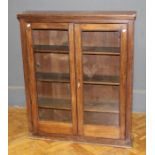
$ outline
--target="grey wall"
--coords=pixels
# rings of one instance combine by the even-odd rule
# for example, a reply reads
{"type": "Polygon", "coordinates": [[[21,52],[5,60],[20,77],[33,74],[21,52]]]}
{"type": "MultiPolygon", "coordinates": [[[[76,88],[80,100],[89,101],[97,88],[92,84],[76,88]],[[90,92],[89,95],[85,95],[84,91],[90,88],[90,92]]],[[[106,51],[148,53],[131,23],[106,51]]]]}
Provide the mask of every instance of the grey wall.
{"type": "Polygon", "coordinates": [[[18,22],[16,18],[16,14],[22,11],[29,10],[133,10],[137,11],[137,17],[135,25],[135,44],[134,65],[134,86],[133,109],[135,111],[145,111],[145,84],[146,79],[145,72],[146,74],[145,49],[145,30],[146,26],[145,21],[145,0],[90,0],[80,0],[76,1],[70,0],[17,0],[10,0],[9,3],[9,105],[25,106],[24,83],[23,76],[23,72],[21,54],[19,27],[18,22]]]}

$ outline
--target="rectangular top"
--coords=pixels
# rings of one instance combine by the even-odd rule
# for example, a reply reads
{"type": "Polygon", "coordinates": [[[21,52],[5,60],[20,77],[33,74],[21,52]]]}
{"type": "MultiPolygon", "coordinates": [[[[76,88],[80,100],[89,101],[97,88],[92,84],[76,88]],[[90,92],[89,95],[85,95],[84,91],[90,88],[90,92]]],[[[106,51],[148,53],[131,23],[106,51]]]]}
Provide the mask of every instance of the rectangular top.
{"type": "Polygon", "coordinates": [[[108,19],[125,20],[134,20],[136,17],[136,12],[134,11],[27,11],[22,13],[21,13],[17,15],[18,19],[22,18],[30,20],[33,19],[37,18],[37,19],[41,18],[48,19],[58,19],[60,17],[66,19],[64,18],[70,19],[68,18],[75,19],[80,19],[78,18],[86,19],[91,18],[104,19],[108,19]]]}

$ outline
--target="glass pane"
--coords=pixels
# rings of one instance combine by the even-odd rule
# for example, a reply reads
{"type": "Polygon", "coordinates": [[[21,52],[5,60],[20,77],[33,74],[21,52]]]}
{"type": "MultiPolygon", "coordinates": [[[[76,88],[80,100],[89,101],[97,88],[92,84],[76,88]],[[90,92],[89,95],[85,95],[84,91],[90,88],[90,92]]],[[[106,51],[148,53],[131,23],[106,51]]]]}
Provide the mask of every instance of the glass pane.
{"type": "Polygon", "coordinates": [[[103,125],[110,126],[119,126],[119,99],[120,71],[119,73],[120,67],[120,32],[112,31],[113,32],[96,31],[98,32],[92,31],[84,31],[82,33],[83,67],[84,90],[84,124],[94,125],[101,126],[99,125],[105,126],[103,125]]]}
{"type": "Polygon", "coordinates": [[[88,84],[84,84],[84,115],[84,122],[87,124],[109,125],[119,125],[119,118],[118,120],[119,114],[119,86],[108,86],[102,85],[88,84]]]}
{"type": "Polygon", "coordinates": [[[115,56],[101,55],[84,55],[83,58],[83,62],[84,82],[91,83],[93,82],[101,84],[109,83],[118,84],[119,82],[119,56],[115,56]]]}
{"type": "Polygon", "coordinates": [[[35,65],[37,85],[37,99],[39,115],[39,119],[41,120],[71,123],[72,119],[71,112],[70,80],[69,67],[69,59],[68,36],[68,31],[62,30],[34,30],[32,31],[33,39],[33,45],[35,60],[35,65]]]}
{"type": "Polygon", "coordinates": [[[105,53],[114,54],[119,54],[120,52],[120,32],[114,31],[115,32],[111,32],[97,31],[98,32],[92,31],[85,31],[83,32],[82,33],[82,45],[83,53],[92,54],[93,54],[93,52],[97,54],[101,54],[105,52],[105,53]]]}
{"type": "Polygon", "coordinates": [[[66,83],[62,83],[44,82],[39,82],[41,81],[37,82],[38,101],[39,113],[39,119],[43,120],[47,120],[60,121],[66,121],[70,122],[71,120],[71,110],[70,91],[70,84],[66,83]]]}
{"type": "Polygon", "coordinates": [[[70,122],[71,124],[71,112],[69,111],[62,110],[58,109],[54,109],[46,108],[48,109],[40,108],[39,109],[39,119],[44,120],[50,121],[48,120],[50,120],[58,122],[67,122],[65,123],[70,122]]]}
{"type": "Polygon", "coordinates": [[[69,55],[67,54],[62,54],[44,53],[36,53],[35,55],[36,63],[35,68],[36,66],[36,75],[37,79],[47,80],[51,81],[64,82],[69,82],[70,78],[69,73],[69,55]]]}
{"type": "Polygon", "coordinates": [[[68,31],[62,30],[33,30],[32,33],[33,39],[33,43],[34,51],[37,52],[50,52],[63,53],[67,53],[69,52],[68,43],[68,31]]]}

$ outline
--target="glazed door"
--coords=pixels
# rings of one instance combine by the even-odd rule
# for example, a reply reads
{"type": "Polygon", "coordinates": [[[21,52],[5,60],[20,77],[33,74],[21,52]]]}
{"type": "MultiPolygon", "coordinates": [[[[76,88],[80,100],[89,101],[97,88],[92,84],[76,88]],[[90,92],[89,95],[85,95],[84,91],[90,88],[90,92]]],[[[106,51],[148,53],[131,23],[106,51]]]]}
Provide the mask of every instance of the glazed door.
{"type": "Polygon", "coordinates": [[[76,24],[75,27],[76,64],[77,68],[76,70],[77,80],[77,94],[78,116],[78,134],[82,136],[96,137],[116,139],[125,139],[125,117],[126,89],[126,77],[127,55],[126,47],[127,37],[127,28],[126,24],[76,24]]]}
{"type": "Polygon", "coordinates": [[[76,110],[75,77],[74,54],[74,43],[73,39],[74,35],[73,31],[73,24],[61,23],[32,23],[27,25],[27,30],[26,28],[28,54],[29,70],[29,77],[30,79],[29,84],[31,95],[32,110],[33,126],[34,132],[42,133],[67,134],[76,134],[77,132],[76,110]]]}

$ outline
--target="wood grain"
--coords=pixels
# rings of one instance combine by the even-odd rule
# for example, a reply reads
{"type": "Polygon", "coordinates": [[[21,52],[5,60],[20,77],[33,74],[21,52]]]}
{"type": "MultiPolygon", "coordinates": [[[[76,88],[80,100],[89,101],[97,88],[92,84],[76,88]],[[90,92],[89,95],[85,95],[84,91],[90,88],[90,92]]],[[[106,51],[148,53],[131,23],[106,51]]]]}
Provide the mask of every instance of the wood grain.
{"type": "MultiPolygon", "coordinates": [[[[91,77],[95,76],[95,74],[114,75],[120,74],[120,106],[119,104],[120,110],[120,132],[116,137],[112,135],[111,139],[112,138],[115,137],[123,139],[125,139],[125,120],[126,88],[126,77],[127,55],[126,51],[127,43],[127,28],[126,24],[76,24],[75,27],[75,32],[77,41],[76,42],[76,53],[77,53],[76,57],[77,65],[77,81],[80,85],[81,86],[77,89],[78,105],[78,109],[80,121],[79,125],[80,129],[79,133],[83,133],[84,131],[84,135],[90,136],[95,135],[97,130],[97,126],[93,125],[89,126],[89,130],[85,130],[86,125],[83,121],[85,113],[83,111],[83,105],[85,104],[83,100],[83,83],[93,84],[94,83],[86,80],[85,77],[83,80],[83,71],[86,75],[86,72],[88,72],[88,77],[91,71],[91,77]],[[83,41],[82,37],[83,31],[100,31],[96,36],[96,32],[95,33],[96,37],[97,35],[101,36],[96,38],[96,40],[102,40],[101,37],[105,36],[99,35],[103,33],[101,31],[110,31],[109,34],[113,31],[120,31],[121,29],[121,34],[120,47],[121,49],[120,54],[120,58],[115,56],[111,57],[105,56],[82,56],[82,49],[81,45],[83,45],[83,41]],[[109,69],[104,69],[101,70],[101,64],[109,69]],[[111,59],[116,61],[112,63],[111,59]],[[105,62],[105,65],[103,65],[103,62],[105,62]],[[120,65],[120,71],[119,69],[118,65],[119,67],[120,65]],[[93,129],[96,127],[96,130],[93,129]],[[88,131],[91,130],[91,132],[88,131]],[[109,61],[106,60],[108,59],[109,61]],[[83,130],[81,129],[84,128],[83,130]],[[93,130],[90,129],[92,128],[93,130]]],[[[92,46],[92,42],[95,43],[88,37],[85,41],[92,46]]],[[[114,44],[117,48],[119,40],[116,39],[114,44]]],[[[89,32],[88,32],[87,32],[84,37],[85,39],[89,32]]],[[[114,84],[116,83],[110,83],[106,82],[110,85],[114,84]]],[[[116,37],[117,39],[119,35],[120,34],[116,33],[118,36],[116,37]]],[[[90,96],[94,95],[90,92],[90,96]]],[[[100,82],[99,78],[97,81],[100,82]]],[[[112,132],[115,133],[115,130],[112,132]]],[[[107,83],[103,83],[101,84],[105,84],[107,83]]]]}
{"type": "Polygon", "coordinates": [[[39,17],[46,18],[53,17],[57,18],[62,17],[60,18],[65,17],[75,18],[80,17],[88,17],[86,18],[90,17],[93,18],[93,17],[97,18],[101,17],[106,19],[135,19],[136,15],[136,12],[132,11],[27,11],[17,15],[18,18],[22,18],[35,17],[39,17]]]}
{"type": "MultiPolygon", "coordinates": [[[[114,113],[119,113],[118,104],[119,103],[111,102],[97,102],[90,100],[88,100],[86,104],[85,102],[84,110],[86,111],[93,112],[97,112],[114,113]]],[[[48,97],[38,97],[38,106],[42,108],[56,109],[71,110],[71,106],[70,101],[69,99],[64,99],[60,98],[60,99],[48,97]]]]}
{"type": "Polygon", "coordinates": [[[26,31],[27,48],[28,59],[28,63],[29,73],[28,71],[29,77],[29,88],[31,101],[32,107],[32,114],[33,128],[33,132],[36,133],[37,133],[38,127],[38,116],[37,99],[36,85],[35,72],[35,63],[33,50],[32,45],[32,35],[31,24],[27,24],[26,31]]]}
{"type": "Polygon", "coordinates": [[[83,135],[83,120],[84,116],[83,111],[84,107],[83,102],[83,72],[82,55],[81,38],[81,32],[79,24],[75,24],[75,28],[74,30],[75,36],[75,41],[74,39],[75,45],[76,59],[75,64],[76,62],[76,80],[77,96],[77,106],[78,112],[77,110],[78,118],[78,133],[79,135],[83,135]]]}
{"type": "MultiPolygon", "coordinates": [[[[87,84],[91,84],[106,85],[114,85],[119,86],[120,84],[119,80],[119,76],[109,76],[95,75],[92,77],[87,76],[89,75],[84,75],[84,83],[87,84]]],[[[66,74],[67,73],[62,73],[40,72],[36,72],[36,77],[38,81],[56,82],[60,82],[69,83],[70,81],[70,77],[68,73],[66,74]]]]}
{"type": "Polygon", "coordinates": [[[21,38],[22,54],[23,66],[24,72],[25,88],[26,102],[27,108],[27,112],[29,123],[28,122],[29,129],[32,133],[33,132],[33,128],[32,115],[32,106],[30,95],[29,82],[29,78],[28,74],[29,76],[28,72],[29,74],[28,60],[24,58],[28,57],[27,48],[27,46],[26,39],[23,38],[26,38],[25,27],[26,29],[26,22],[22,19],[20,19],[20,32],[21,38]]]}
{"type": "Polygon", "coordinates": [[[9,128],[8,133],[9,137],[9,155],[41,155],[45,154],[49,155],[56,155],[60,154],[67,155],[74,155],[72,154],[79,155],[77,154],[84,155],[108,155],[106,154],[115,155],[145,155],[146,153],[146,126],[145,113],[134,113],[132,116],[133,120],[132,123],[133,129],[132,127],[133,147],[129,149],[119,148],[93,144],[76,143],[71,141],[55,141],[42,138],[36,138],[31,136],[28,132],[28,125],[27,114],[25,109],[10,107],[9,110],[9,128]]]}
{"type": "Polygon", "coordinates": [[[131,116],[132,94],[133,38],[133,25],[136,14],[134,11],[110,12],[61,12],[36,11],[32,12],[27,12],[16,15],[20,21],[21,30],[24,70],[26,89],[28,114],[30,130],[33,134],[42,136],[76,140],[82,142],[87,141],[122,146],[129,146],[131,143],[131,116]],[[47,98],[45,108],[43,104],[38,108],[39,98],[47,98]],[[72,103],[66,108],[63,102],[72,103]],[[60,108],[55,103],[64,105],[60,108]],[[49,105],[50,101],[53,105],[49,105]],[[55,100],[48,100],[52,98],[55,100]],[[59,100],[60,102],[55,102],[59,100]]]}
{"type": "Polygon", "coordinates": [[[125,24],[80,24],[80,26],[81,30],[90,31],[102,31],[100,30],[109,31],[113,31],[120,30],[126,27],[125,24]]]}
{"type": "Polygon", "coordinates": [[[122,31],[121,34],[121,47],[120,64],[120,135],[121,139],[125,139],[125,129],[127,128],[125,128],[126,114],[125,116],[126,112],[126,108],[125,110],[126,104],[126,89],[127,91],[126,83],[127,65],[127,51],[126,53],[127,49],[127,28],[125,24],[124,25],[124,29],[120,30],[122,31]]]}
{"type": "Polygon", "coordinates": [[[34,52],[47,53],[55,53],[60,54],[58,53],[63,54],[68,54],[69,53],[69,49],[68,46],[60,45],[35,45],[33,46],[34,52]]]}
{"type": "Polygon", "coordinates": [[[85,125],[84,128],[84,132],[85,136],[99,137],[110,138],[115,139],[119,139],[120,135],[120,132],[119,127],[112,126],[100,125],[85,125]]]}
{"type": "Polygon", "coordinates": [[[55,23],[32,23],[32,29],[60,29],[60,30],[64,29],[68,29],[68,24],[66,23],[57,23],[59,24],[55,23]]]}
{"type": "Polygon", "coordinates": [[[72,124],[70,123],[54,122],[55,121],[39,121],[38,126],[38,130],[41,132],[50,133],[65,134],[71,134],[73,133],[72,128],[72,124]]]}
{"type": "Polygon", "coordinates": [[[70,62],[69,60],[70,66],[70,80],[71,78],[70,82],[71,96],[72,109],[72,113],[73,129],[73,134],[76,135],[77,135],[78,131],[78,126],[77,122],[78,118],[77,113],[77,107],[76,92],[76,73],[75,69],[76,71],[75,62],[75,52],[74,37],[74,26],[73,24],[69,24],[69,45],[70,53],[69,51],[70,62]]]}
{"type": "Polygon", "coordinates": [[[127,73],[127,98],[126,105],[127,103],[126,110],[126,129],[127,127],[126,133],[126,137],[127,139],[131,139],[132,119],[131,121],[132,116],[131,118],[132,109],[133,95],[133,75],[134,57],[133,59],[134,53],[134,21],[130,21],[128,24],[128,43],[127,47],[128,51],[127,65],[128,63],[127,68],[128,72],[127,73]]]}

